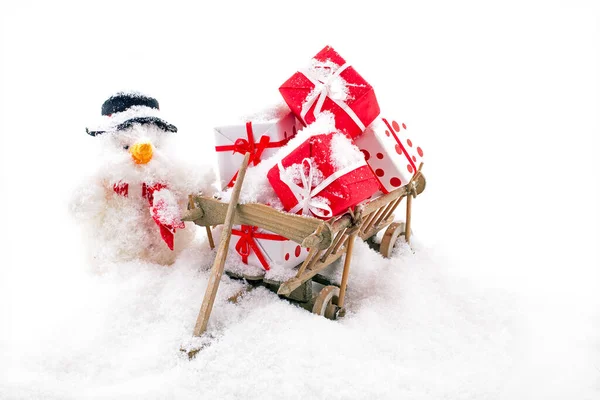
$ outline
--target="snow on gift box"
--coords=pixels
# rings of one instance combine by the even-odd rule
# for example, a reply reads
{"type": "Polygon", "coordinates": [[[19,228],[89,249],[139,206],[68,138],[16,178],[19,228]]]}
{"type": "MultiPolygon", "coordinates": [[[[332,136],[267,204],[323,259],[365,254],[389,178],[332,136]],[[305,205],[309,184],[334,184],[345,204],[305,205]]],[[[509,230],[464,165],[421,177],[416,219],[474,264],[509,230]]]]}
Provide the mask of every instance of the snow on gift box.
{"type": "Polygon", "coordinates": [[[379,184],[364,159],[363,155],[347,136],[337,131],[310,137],[277,163],[267,174],[268,180],[287,211],[293,213],[300,213],[325,219],[341,214],[362,201],[368,198],[378,190],[379,184]]]}
{"type": "Polygon", "coordinates": [[[217,157],[218,171],[221,188],[231,187],[235,181],[239,166],[246,152],[250,152],[251,156],[249,164],[250,167],[256,166],[263,160],[273,155],[278,149],[286,144],[296,133],[301,126],[287,106],[284,104],[280,106],[270,108],[260,113],[243,118],[243,123],[214,128],[217,157]]]}
{"type": "Polygon", "coordinates": [[[396,121],[383,118],[379,118],[368,127],[363,135],[356,139],[355,143],[363,153],[367,162],[381,184],[381,189],[385,194],[407,184],[417,171],[424,154],[422,148],[415,145],[408,134],[405,123],[400,124],[396,121]]]}
{"type": "Polygon", "coordinates": [[[353,138],[359,136],[372,121],[379,115],[380,109],[372,86],[348,63],[330,46],[327,46],[313,57],[309,66],[295,73],[279,88],[281,94],[290,108],[305,125],[311,124],[322,111],[330,111],[335,115],[336,127],[343,132],[353,138]]]}

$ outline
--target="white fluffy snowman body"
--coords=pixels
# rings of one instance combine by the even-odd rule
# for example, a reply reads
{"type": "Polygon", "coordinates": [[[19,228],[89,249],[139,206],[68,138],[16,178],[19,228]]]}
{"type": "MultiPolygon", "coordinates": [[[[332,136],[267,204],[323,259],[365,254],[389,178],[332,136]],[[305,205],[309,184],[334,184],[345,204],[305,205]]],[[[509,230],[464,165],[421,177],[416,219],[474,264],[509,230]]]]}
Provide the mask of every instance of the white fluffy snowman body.
{"type": "Polygon", "coordinates": [[[169,144],[172,134],[151,123],[146,124],[134,123],[126,129],[101,133],[93,138],[101,148],[96,173],[88,179],[76,193],[72,206],[73,214],[82,222],[88,232],[92,256],[98,261],[128,261],[137,259],[164,265],[172,264],[180,252],[189,245],[195,234],[195,224],[181,222],[180,217],[186,208],[188,195],[202,190],[203,182],[202,171],[193,171],[185,164],[178,161],[176,154],[170,151],[169,144]],[[140,153],[140,145],[142,155],[134,153],[136,147],[140,153]],[[169,245],[169,234],[172,240],[169,245]]]}

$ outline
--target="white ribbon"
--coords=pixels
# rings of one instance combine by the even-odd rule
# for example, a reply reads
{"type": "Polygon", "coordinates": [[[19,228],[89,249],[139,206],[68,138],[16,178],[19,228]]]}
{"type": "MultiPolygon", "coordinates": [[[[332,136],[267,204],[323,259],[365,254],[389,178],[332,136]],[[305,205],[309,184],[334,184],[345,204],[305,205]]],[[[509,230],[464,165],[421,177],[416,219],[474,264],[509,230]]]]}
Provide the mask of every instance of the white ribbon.
{"type": "Polygon", "coordinates": [[[311,190],[313,175],[313,167],[310,158],[304,158],[301,164],[302,171],[300,175],[302,183],[302,187],[294,183],[287,175],[281,161],[277,162],[281,181],[287,185],[298,202],[289,212],[294,214],[301,210],[303,215],[309,215],[309,212],[318,217],[324,218],[333,216],[332,210],[326,202],[315,197],[328,186],[336,180],[345,175],[363,166],[367,165],[364,160],[357,163],[341,169],[331,175],[311,190]],[[304,173],[304,168],[305,162],[308,166],[308,177],[304,173]]]}
{"type": "Polygon", "coordinates": [[[301,116],[304,121],[310,109],[315,102],[317,103],[313,113],[316,118],[321,113],[323,104],[326,98],[328,97],[344,111],[356,124],[363,132],[367,128],[353,110],[342,100],[336,99],[331,90],[332,83],[337,79],[341,79],[340,74],[351,65],[347,62],[341,66],[326,80],[323,83],[318,76],[314,75],[310,69],[298,71],[307,77],[315,86],[314,90],[308,95],[303,104],[301,112],[301,116]]]}

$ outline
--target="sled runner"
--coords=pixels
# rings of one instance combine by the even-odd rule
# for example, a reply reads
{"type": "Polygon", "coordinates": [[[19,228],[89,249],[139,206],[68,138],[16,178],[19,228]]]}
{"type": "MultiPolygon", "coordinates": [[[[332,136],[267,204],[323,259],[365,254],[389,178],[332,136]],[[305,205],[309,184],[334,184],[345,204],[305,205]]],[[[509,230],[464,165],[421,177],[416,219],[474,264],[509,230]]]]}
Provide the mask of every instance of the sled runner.
{"type": "MultiPolygon", "coordinates": [[[[407,185],[350,209],[345,214],[326,220],[283,212],[262,204],[237,204],[248,164],[250,154],[247,153],[240,169],[229,203],[201,195],[191,195],[189,209],[183,220],[192,221],[197,225],[206,227],[209,239],[213,247],[211,228],[223,224],[223,230],[209,281],[194,331],[194,337],[200,337],[205,333],[220,280],[223,273],[233,225],[256,226],[282,236],[309,250],[308,257],[296,267],[296,274],[290,279],[281,282],[267,279],[262,275],[245,275],[232,277],[245,279],[255,285],[261,285],[317,314],[333,320],[344,315],[344,306],[354,242],[356,238],[360,238],[379,250],[384,257],[390,257],[395,243],[402,235],[410,244],[412,199],[425,190],[426,181],[421,172],[422,165],[407,185]],[[341,280],[339,285],[319,273],[340,258],[345,253],[341,280]],[[394,222],[394,211],[406,197],[406,222],[394,222]],[[375,244],[372,239],[379,232],[386,229],[380,244],[375,244]],[[325,287],[313,295],[313,281],[325,287]]],[[[188,350],[191,358],[198,350],[188,350]]]]}

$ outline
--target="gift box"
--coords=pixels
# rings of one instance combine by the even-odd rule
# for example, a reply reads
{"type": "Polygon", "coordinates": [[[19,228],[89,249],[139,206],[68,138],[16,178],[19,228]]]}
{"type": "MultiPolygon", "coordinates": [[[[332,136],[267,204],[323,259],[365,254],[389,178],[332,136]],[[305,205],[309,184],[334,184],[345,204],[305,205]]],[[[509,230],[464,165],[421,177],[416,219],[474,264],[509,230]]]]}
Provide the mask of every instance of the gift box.
{"type": "Polygon", "coordinates": [[[344,213],[350,208],[373,195],[379,189],[379,183],[366,163],[362,154],[349,138],[341,133],[330,133],[312,136],[292,151],[269,170],[267,177],[275,192],[281,201],[285,210],[291,213],[299,213],[325,219],[344,213]]]}
{"type": "Polygon", "coordinates": [[[229,247],[237,252],[245,264],[260,267],[267,271],[275,264],[287,267],[292,268],[300,264],[307,258],[309,251],[296,243],[284,237],[254,226],[244,225],[233,226],[232,235],[229,247]]]}
{"type": "Polygon", "coordinates": [[[365,158],[381,185],[381,190],[385,193],[406,185],[417,171],[423,157],[423,151],[421,147],[415,145],[407,131],[405,124],[400,124],[396,121],[383,118],[379,118],[366,129],[365,133],[355,140],[355,144],[359,147],[365,158]]]}
{"type": "Polygon", "coordinates": [[[335,116],[337,130],[338,129],[351,137],[358,137],[365,129],[381,112],[372,86],[330,46],[327,46],[311,59],[309,67],[296,72],[278,89],[293,113],[306,125],[311,124],[322,111],[331,111],[335,116]]]}
{"type": "Polygon", "coordinates": [[[248,120],[244,124],[216,127],[214,130],[217,155],[218,174],[222,189],[233,186],[240,166],[247,151],[251,153],[249,167],[256,166],[263,160],[273,155],[278,149],[286,144],[296,133],[301,126],[293,114],[289,110],[281,116],[275,116],[267,120],[262,119],[248,120]]]}

